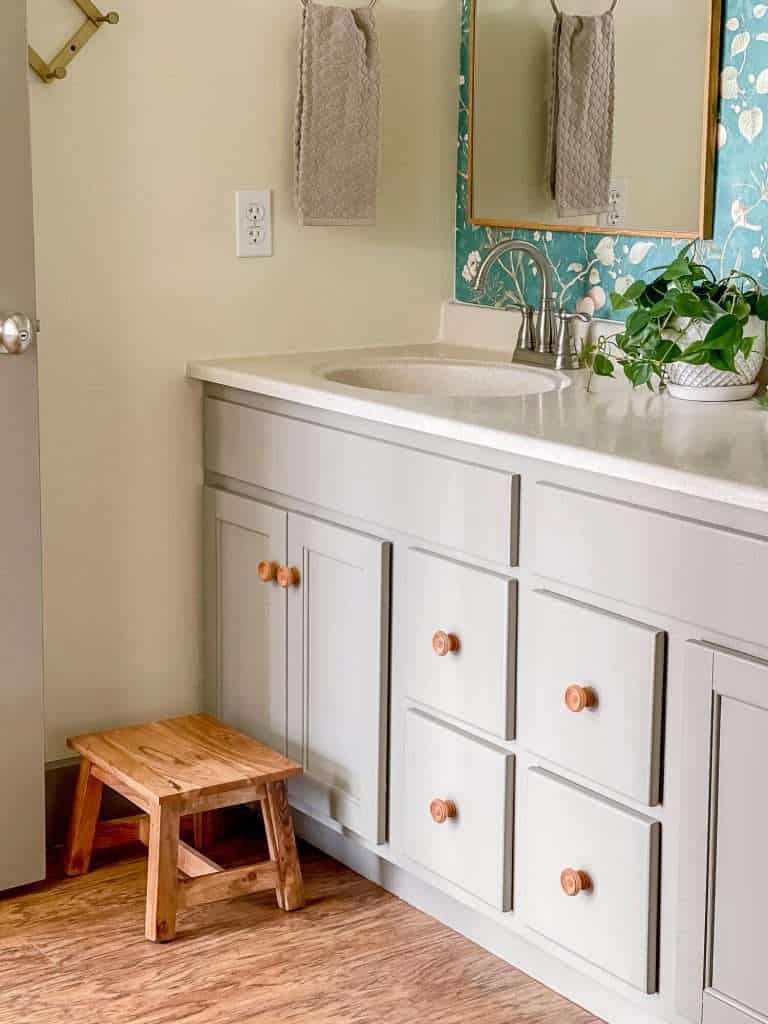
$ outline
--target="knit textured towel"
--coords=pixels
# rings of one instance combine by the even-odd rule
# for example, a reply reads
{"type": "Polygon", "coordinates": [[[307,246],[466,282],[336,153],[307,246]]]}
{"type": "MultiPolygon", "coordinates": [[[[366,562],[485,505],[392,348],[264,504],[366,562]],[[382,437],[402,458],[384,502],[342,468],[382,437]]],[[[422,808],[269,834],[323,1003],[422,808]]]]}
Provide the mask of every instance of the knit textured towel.
{"type": "Polygon", "coordinates": [[[370,225],[375,223],[379,160],[380,60],[375,18],[371,8],[353,10],[314,3],[310,0],[304,10],[300,57],[299,84],[296,121],[296,202],[300,223],[307,225],[370,225]]]}
{"type": "Polygon", "coordinates": [[[561,218],[608,212],[613,151],[615,90],[615,38],[613,11],[592,17],[558,13],[554,31],[553,78],[549,125],[547,174],[551,192],[561,218]]]}

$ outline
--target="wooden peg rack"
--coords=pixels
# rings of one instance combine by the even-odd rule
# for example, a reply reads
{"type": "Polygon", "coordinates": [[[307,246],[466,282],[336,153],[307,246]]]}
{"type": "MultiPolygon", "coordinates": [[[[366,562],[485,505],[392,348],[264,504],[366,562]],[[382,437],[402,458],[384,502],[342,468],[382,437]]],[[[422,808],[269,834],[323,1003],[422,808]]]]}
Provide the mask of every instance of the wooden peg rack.
{"type": "Polygon", "coordinates": [[[86,16],[85,22],[67,42],[50,62],[44,61],[33,47],[28,46],[28,61],[30,66],[37,74],[43,82],[48,83],[66,78],[67,67],[92,37],[104,24],[115,25],[119,22],[119,16],[115,11],[104,14],[89,0],[72,0],[86,16]]]}

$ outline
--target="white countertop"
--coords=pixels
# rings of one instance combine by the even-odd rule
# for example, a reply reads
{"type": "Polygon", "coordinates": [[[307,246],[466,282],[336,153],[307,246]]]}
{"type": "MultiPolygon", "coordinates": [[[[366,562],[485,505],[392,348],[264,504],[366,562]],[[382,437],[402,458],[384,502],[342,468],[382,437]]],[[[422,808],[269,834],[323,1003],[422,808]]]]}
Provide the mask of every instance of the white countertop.
{"type": "Polygon", "coordinates": [[[593,394],[586,393],[583,373],[570,374],[572,386],[540,395],[509,398],[463,398],[411,395],[360,389],[328,381],[316,372],[318,368],[344,365],[389,355],[442,357],[509,362],[510,354],[440,342],[426,345],[332,351],[191,362],[188,377],[356,417],[598,473],[768,513],[768,412],[753,401],[718,404],[688,403],[642,390],[634,392],[626,380],[595,379],[593,394]]]}

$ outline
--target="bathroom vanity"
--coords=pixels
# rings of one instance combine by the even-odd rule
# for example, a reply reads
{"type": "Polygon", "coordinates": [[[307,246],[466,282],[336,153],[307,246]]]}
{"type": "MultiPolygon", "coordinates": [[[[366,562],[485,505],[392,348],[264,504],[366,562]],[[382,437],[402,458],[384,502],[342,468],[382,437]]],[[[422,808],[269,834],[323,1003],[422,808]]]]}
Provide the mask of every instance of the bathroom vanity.
{"type": "MultiPolygon", "coordinates": [[[[763,882],[768,846],[765,783],[768,773],[768,657],[762,589],[768,577],[768,418],[757,406],[694,408],[606,381],[588,396],[581,377],[550,377],[543,392],[473,398],[366,390],[337,380],[340,372],[371,371],[397,349],[191,364],[190,376],[205,382],[205,509],[208,709],[305,765],[305,776],[291,785],[298,830],[312,842],[610,1022],[654,1021],[729,1024],[768,1020],[768,899],[763,882]]],[[[500,355],[438,345],[399,353],[407,358],[487,361],[500,355]]]]}

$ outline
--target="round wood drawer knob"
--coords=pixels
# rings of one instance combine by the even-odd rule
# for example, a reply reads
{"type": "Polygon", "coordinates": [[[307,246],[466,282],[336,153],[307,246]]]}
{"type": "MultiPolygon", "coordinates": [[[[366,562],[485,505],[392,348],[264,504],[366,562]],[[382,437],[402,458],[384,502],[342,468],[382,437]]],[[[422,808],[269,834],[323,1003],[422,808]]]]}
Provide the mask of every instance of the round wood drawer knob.
{"type": "Polygon", "coordinates": [[[300,579],[300,574],[298,568],[286,566],[281,566],[277,572],[277,581],[280,586],[285,589],[298,586],[300,579]]]}
{"type": "Polygon", "coordinates": [[[430,805],[430,813],[433,819],[436,823],[441,824],[450,819],[456,818],[458,814],[456,804],[451,800],[434,799],[430,805]]]}
{"type": "Polygon", "coordinates": [[[560,878],[561,887],[564,893],[570,897],[576,896],[582,892],[590,891],[592,888],[592,882],[590,877],[586,872],[569,868],[562,871],[560,878]]]}
{"type": "Polygon", "coordinates": [[[435,633],[432,639],[432,645],[434,653],[442,658],[450,653],[454,653],[458,651],[460,645],[459,638],[454,634],[447,633],[441,630],[435,633]]]}
{"type": "Polygon", "coordinates": [[[263,561],[259,563],[257,571],[260,579],[264,582],[271,582],[277,580],[278,568],[278,564],[274,562],[263,561]]]}
{"type": "Polygon", "coordinates": [[[597,704],[597,695],[591,688],[573,684],[565,692],[565,704],[569,711],[576,713],[580,713],[586,709],[595,707],[597,704]]]}

